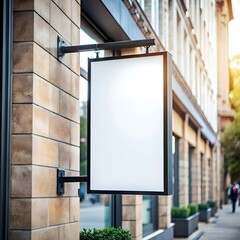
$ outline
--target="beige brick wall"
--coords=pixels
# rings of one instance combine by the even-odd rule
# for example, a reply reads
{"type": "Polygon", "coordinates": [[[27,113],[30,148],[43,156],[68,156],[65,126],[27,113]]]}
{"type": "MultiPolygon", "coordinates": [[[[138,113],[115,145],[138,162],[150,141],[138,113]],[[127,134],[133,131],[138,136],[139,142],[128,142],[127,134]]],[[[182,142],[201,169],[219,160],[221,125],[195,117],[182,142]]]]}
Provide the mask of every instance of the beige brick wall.
{"type": "Polygon", "coordinates": [[[172,196],[159,196],[158,199],[158,211],[159,217],[158,215],[159,228],[161,229],[165,229],[170,227],[171,221],[171,202],[172,196]]]}
{"type": "Polygon", "coordinates": [[[11,239],[32,239],[36,240],[53,239],[79,239],[79,199],[77,195],[79,183],[66,184],[64,197],[56,196],[56,167],[66,168],[66,175],[77,175],[79,170],[79,91],[80,59],[79,54],[70,54],[63,57],[61,62],[57,60],[56,49],[57,35],[61,35],[69,45],[79,44],[80,38],[80,1],[74,0],[61,0],[57,1],[45,0],[39,1],[35,0],[14,0],[13,51],[12,129],[11,190],[11,214],[10,219],[11,239]]]}
{"type": "Polygon", "coordinates": [[[195,131],[189,126],[188,126],[186,134],[186,138],[191,145],[191,146],[196,147],[197,145],[197,135],[195,131]]]}
{"type": "Polygon", "coordinates": [[[201,131],[199,128],[197,134],[196,148],[193,150],[192,161],[192,203],[201,203],[201,158],[200,147],[199,147],[201,139],[201,131]]]}
{"type": "Polygon", "coordinates": [[[172,110],[172,128],[173,134],[174,132],[177,136],[182,137],[183,135],[183,121],[181,117],[180,117],[176,111],[172,110]]]}
{"type": "Polygon", "coordinates": [[[209,144],[207,141],[205,148],[205,153],[207,154],[204,154],[203,161],[203,188],[202,186],[203,196],[202,194],[203,198],[202,201],[205,202],[209,200],[209,174],[208,157],[207,158],[208,152],[209,144]]]}
{"type": "Polygon", "coordinates": [[[218,200],[220,199],[220,195],[219,184],[221,182],[220,179],[220,167],[218,161],[219,159],[217,157],[217,146],[214,146],[213,150],[212,151],[212,175],[213,173],[212,182],[212,199],[217,201],[218,200]]]}
{"type": "Polygon", "coordinates": [[[127,229],[131,232],[132,238],[134,240],[138,240],[142,239],[142,196],[140,195],[123,195],[122,198],[122,225],[123,229],[127,229]]]}
{"type": "Polygon", "coordinates": [[[189,148],[188,142],[186,138],[188,129],[188,115],[186,115],[183,125],[183,136],[179,141],[179,205],[180,205],[186,206],[188,203],[188,170],[189,165],[188,160],[188,146],[189,148]]]}
{"type": "Polygon", "coordinates": [[[189,165],[188,158],[189,144],[193,147],[192,158],[192,190],[192,203],[200,203],[205,202],[209,200],[216,200],[219,198],[218,195],[219,185],[217,184],[219,181],[219,167],[217,164],[217,154],[215,149],[210,147],[210,143],[202,138],[201,133],[201,128],[196,131],[191,128],[188,123],[188,114],[185,115],[185,119],[182,123],[180,120],[180,116],[173,110],[173,132],[179,137],[179,205],[187,206],[189,202],[188,197],[189,192],[188,179],[189,175],[188,171],[189,165]],[[181,124],[181,132],[176,126],[181,124]],[[182,136],[177,133],[181,133],[182,131],[182,136]]]}

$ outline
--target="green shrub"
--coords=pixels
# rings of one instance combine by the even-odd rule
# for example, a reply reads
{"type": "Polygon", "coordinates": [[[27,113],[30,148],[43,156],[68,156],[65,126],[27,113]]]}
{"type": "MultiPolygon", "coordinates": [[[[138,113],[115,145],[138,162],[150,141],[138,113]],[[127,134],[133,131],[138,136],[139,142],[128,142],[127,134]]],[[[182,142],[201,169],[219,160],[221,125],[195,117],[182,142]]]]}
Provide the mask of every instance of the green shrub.
{"type": "Polygon", "coordinates": [[[171,217],[173,218],[177,218],[179,215],[179,208],[177,207],[172,207],[171,210],[171,217]]]}
{"type": "Polygon", "coordinates": [[[198,212],[198,205],[196,204],[189,204],[188,207],[190,210],[190,215],[192,215],[198,212]]]}
{"type": "Polygon", "coordinates": [[[207,210],[209,208],[209,204],[207,203],[202,203],[198,205],[200,211],[201,210],[207,210]]]}
{"type": "Polygon", "coordinates": [[[111,227],[113,228],[107,228],[98,230],[94,228],[95,229],[82,229],[84,230],[80,232],[80,239],[83,240],[131,240],[131,235],[129,231],[128,230],[124,230],[121,228],[115,228],[111,227]]]}
{"type": "Polygon", "coordinates": [[[172,207],[171,210],[171,217],[174,218],[178,218],[179,214],[179,208],[177,207],[172,207]]]}
{"type": "Polygon", "coordinates": [[[206,203],[208,203],[210,208],[212,208],[216,207],[216,201],[210,200],[206,203]]]}
{"type": "Polygon", "coordinates": [[[171,210],[171,214],[172,218],[185,218],[189,217],[190,213],[190,209],[187,207],[173,207],[171,210]]]}

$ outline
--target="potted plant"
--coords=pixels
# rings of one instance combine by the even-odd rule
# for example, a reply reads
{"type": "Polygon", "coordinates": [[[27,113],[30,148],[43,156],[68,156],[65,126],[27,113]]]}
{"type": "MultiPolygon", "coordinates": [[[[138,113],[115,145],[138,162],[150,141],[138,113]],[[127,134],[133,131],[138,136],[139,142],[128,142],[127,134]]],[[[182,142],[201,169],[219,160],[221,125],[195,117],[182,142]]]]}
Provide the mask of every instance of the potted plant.
{"type": "Polygon", "coordinates": [[[187,237],[193,233],[198,227],[198,218],[199,214],[198,212],[198,208],[197,204],[189,204],[188,207],[173,207],[171,211],[172,221],[174,224],[175,222],[174,231],[174,236],[177,237],[187,237]]]}
{"type": "Polygon", "coordinates": [[[211,216],[214,217],[217,211],[217,202],[212,200],[210,200],[206,203],[208,203],[210,208],[211,208],[211,216]]]}
{"type": "Polygon", "coordinates": [[[80,239],[83,240],[104,240],[113,240],[111,239],[118,240],[131,240],[131,235],[129,231],[121,228],[115,228],[111,227],[113,228],[97,229],[82,229],[84,230],[80,232],[80,239]]]}
{"type": "Polygon", "coordinates": [[[211,216],[211,208],[210,208],[208,203],[202,203],[198,205],[199,209],[199,221],[208,223],[209,220],[211,216]]]}
{"type": "Polygon", "coordinates": [[[198,212],[199,210],[198,205],[196,204],[189,204],[188,207],[190,210],[190,215],[192,215],[198,212]]]}

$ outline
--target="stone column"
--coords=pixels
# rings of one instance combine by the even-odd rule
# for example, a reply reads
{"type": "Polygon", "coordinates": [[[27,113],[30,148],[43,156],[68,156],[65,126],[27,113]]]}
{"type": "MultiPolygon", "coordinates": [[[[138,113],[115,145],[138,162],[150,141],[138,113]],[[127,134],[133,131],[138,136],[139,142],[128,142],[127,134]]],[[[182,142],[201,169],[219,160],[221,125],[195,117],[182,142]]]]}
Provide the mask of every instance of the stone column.
{"type": "Polygon", "coordinates": [[[138,240],[142,239],[142,196],[140,195],[123,195],[122,198],[122,225],[123,229],[127,229],[131,232],[132,238],[130,239],[134,240],[138,240]]]}
{"type": "Polygon", "coordinates": [[[201,135],[201,131],[202,130],[198,129],[197,138],[197,142],[196,147],[193,151],[192,156],[192,194],[192,202],[195,203],[200,203],[201,201],[201,164],[200,143],[201,135]]]}
{"type": "Polygon", "coordinates": [[[223,156],[221,153],[221,144],[220,146],[219,141],[220,137],[218,133],[217,139],[218,137],[218,143],[219,144],[215,145],[216,150],[214,155],[216,167],[216,187],[215,185],[216,193],[216,198],[218,207],[222,207],[224,196],[225,190],[224,192],[223,183],[223,169],[220,167],[223,166],[224,161],[223,160],[223,156]]]}
{"type": "Polygon", "coordinates": [[[206,144],[206,166],[205,164],[206,168],[206,172],[205,175],[206,179],[205,181],[206,183],[205,188],[206,186],[206,190],[205,201],[208,201],[209,200],[209,196],[210,180],[210,176],[211,178],[210,174],[209,161],[211,161],[211,154],[210,150],[211,151],[209,146],[209,142],[207,139],[206,144]]]}
{"type": "Polygon", "coordinates": [[[218,188],[218,184],[220,180],[219,175],[220,171],[219,173],[219,168],[217,162],[217,146],[216,144],[213,148],[212,153],[212,168],[213,172],[212,187],[213,190],[212,197],[213,200],[217,201],[217,199],[219,199],[218,193],[219,194],[218,188]]]}
{"type": "Polygon", "coordinates": [[[66,55],[61,61],[57,61],[57,35],[61,35],[65,39],[67,44],[79,44],[80,38],[80,1],[71,0],[67,1],[38,1],[30,0],[24,1],[14,0],[13,53],[12,133],[11,190],[10,234],[12,240],[25,239],[43,240],[52,239],[56,240],[71,239],[75,240],[79,239],[79,212],[78,183],[66,183],[65,194],[59,197],[56,193],[56,168],[61,167],[66,169],[66,175],[79,175],[79,96],[80,61],[79,54],[66,55]]]}
{"type": "Polygon", "coordinates": [[[201,201],[202,203],[207,201],[208,199],[208,172],[207,174],[208,168],[208,163],[207,159],[206,152],[205,153],[202,157],[202,174],[201,172],[202,176],[202,190],[201,188],[202,193],[202,197],[201,201]]]}
{"type": "Polygon", "coordinates": [[[208,159],[209,163],[208,167],[209,167],[208,171],[209,177],[209,182],[208,195],[208,199],[209,199],[213,200],[214,198],[213,199],[214,191],[214,186],[213,182],[215,178],[215,173],[216,169],[215,167],[215,171],[213,171],[214,167],[213,169],[214,165],[212,164],[214,164],[213,159],[213,152],[211,148],[210,152],[211,150],[210,154],[210,158],[208,159]]]}
{"type": "Polygon", "coordinates": [[[185,119],[183,126],[184,124],[183,133],[183,137],[179,139],[179,203],[180,207],[181,205],[185,206],[188,205],[188,169],[189,165],[188,160],[188,143],[186,139],[187,134],[188,122],[189,117],[187,113],[185,119]]]}
{"type": "Polygon", "coordinates": [[[171,200],[172,196],[159,196],[158,199],[158,206],[159,212],[158,210],[159,216],[158,220],[159,224],[159,228],[161,229],[165,229],[170,227],[171,221],[171,200]]]}

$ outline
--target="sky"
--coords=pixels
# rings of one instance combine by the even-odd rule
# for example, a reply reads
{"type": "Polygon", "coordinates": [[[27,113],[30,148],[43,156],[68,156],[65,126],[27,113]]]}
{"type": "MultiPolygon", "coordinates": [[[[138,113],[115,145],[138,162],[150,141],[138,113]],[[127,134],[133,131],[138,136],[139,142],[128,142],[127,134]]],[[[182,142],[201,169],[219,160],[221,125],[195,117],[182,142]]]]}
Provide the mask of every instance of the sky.
{"type": "Polygon", "coordinates": [[[240,0],[232,0],[232,4],[233,12],[234,19],[229,22],[229,59],[230,59],[236,55],[239,54],[240,56],[240,0]]]}

